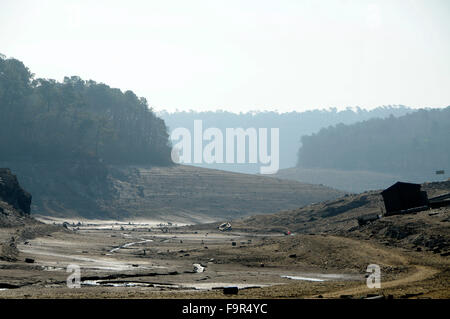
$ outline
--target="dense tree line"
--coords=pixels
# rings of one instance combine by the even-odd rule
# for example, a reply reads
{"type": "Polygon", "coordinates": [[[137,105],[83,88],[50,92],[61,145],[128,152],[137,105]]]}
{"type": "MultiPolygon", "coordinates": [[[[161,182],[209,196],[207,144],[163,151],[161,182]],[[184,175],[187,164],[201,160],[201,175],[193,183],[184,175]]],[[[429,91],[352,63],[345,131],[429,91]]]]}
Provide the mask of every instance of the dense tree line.
{"type": "MultiPolygon", "coordinates": [[[[358,108],[349,108],[342,110],[334,108],[299,112],[295,111],[282,113],[274,111],[246,112],[236,113],[222,110],[197,112],[196,111],[160,112],[159,114],[165,121],[170,130],[180,127],[188,128],[192,130],[194,120],[203,119],[203,127],[217,127],[225,132],[225,128],[236,128],[240,127],[245,128],[253,127],[258,128],[280,128],[280,168],[295,167],[297,162],[297,154],[302,136],[318,132],[322,128],[340,123],[349,124],[373,118],[385,118],[391,116],[401,116],[413,111],[411,108],[401,106],[384,106],[369,110],[358,108]]],[[[254,173],[259,171],[259,165],[250,164],[242,165],[220,164],[207,164],[206,167],[211,167],[248,173],[254,173]]]]}
{"type": "Polygon", "coordinates": [[[298,158],[298,166],[308,168],[328,168],[348,170],[366,170],[382,172],[403,174],[407,176],[414,174],[433,174],[435,170],[450,169],[450,107],[443,109],[425,109],[399,117],[391,117],[384,119],[374,119],[350,125],[341,124],[323,129],[319,132],[302,138],[302,146],[299,151],[298,158]]]}
{"type": "Polygon", "coordinates": [[[15,59],[0,57],[0,160],[59,160],[95,158],[102,160],[106,163],[170,164],[170,145],[164,121],[155,115],[144,98],[139,98],[131,91],[125,92],[91,80],[86,81],[76,76],[66,77],[62,83],[49,79],[36,78],[23,63],[15,59]]]}

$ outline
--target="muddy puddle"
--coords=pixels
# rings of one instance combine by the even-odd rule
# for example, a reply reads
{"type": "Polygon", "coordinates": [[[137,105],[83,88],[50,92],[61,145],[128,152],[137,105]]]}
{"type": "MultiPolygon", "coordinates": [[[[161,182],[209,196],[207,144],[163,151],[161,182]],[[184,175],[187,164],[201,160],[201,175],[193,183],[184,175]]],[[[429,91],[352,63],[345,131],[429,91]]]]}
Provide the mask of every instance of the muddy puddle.
{"type": "Polygon", "coordinates": [[[280,283],[262,284],[254,284],[232,283],[219,282],[209,283],[179,283],[175,284],[171,283],[156,283],[129,281],[115,281],[93,280],[85,280],[81,282],[81,286],[90,286],[113,287],[144,287],[159,288],[179,290],[209,290],[222,289],[226,287],[238,287],[238,289],[246,289],[259,288],[271,286],[275,285],[280,283]]]}
{"type": "Polygon", "coordinates": [[[174,284],[150,283],[143,282],[123,281],[114,281],[114,282],[98,280],[86,280],[81,282],[82,287],[83,286],[91,286],[98,287],[96,286],[105,287],[144,287],[161,288],[178,289],[182,288],[178,285],[174,284]]]}
{"type": "Polygon", "coordinates": [[[315,282],[321,282],[335,280],[359,280],[363,277],[361,275],[349,274],[322,274],[316,273],[314,274],[290,275],[281,275],[281,278],[284,278],[294,280],[308,281],[315,282]]]}
{"type": "Polygon", "coordinates": [[[19,286],[14,285],[6,283],[0,283],[0,291],[2,291],[6,290],[19,288],[19,286]]]}
{"type": "Polygon", "coordinates": [[[130,247],[136,245],[143,244],[148,242],[152,242],[154,240],[148,239],[143,239],[140,241],[128,243],[112,249],[108,252],[113,253],[121,249],[130,247]]]}
{"type": "MultiPolygon", "coordinates": [[[[139,265],[131,264],[128,262],[123,262],[116,260],[109,260],[101,258],[93,258],[74,255],[67,255],[44,250],[34,248],[36,249],[21,249],[22,252],[31,254],[36,255],[42,255],[70,260],[76,262],[82,268],[95,270],[110,271],[115,271],[117,272],[130,270],[143,269],[168,268],[163,266],[149,265],[139,265]]],[[[51,262],[47,262],[45,266],[49,268],[45,269],[48,271],[54,271],[59,270],[62,268],[56,265],[52,265],[51,262]]]]}
{"type": "Polygon", "coordinates": [[[299,276],[294,276],[284,275],[280,277],[290,279],[296,280],[309,281],[318,282],[322,282],[326,280],[318,278],[305,277],[299,276]]]}
{"type": "Polygon", "coordinates": [[[238,287],[238,289],[245,289],[260,288],[272,286],[277,284],[279,283],[274,283],[266,284],[268,283],[260,284],[253,284],[230,282],[232,283],[217,282],[213,282],[215,283],[190,283],[180,284],[182,288],[186,289],[203,290],[207,290],[222,289],[226,287],[238,287]]]}

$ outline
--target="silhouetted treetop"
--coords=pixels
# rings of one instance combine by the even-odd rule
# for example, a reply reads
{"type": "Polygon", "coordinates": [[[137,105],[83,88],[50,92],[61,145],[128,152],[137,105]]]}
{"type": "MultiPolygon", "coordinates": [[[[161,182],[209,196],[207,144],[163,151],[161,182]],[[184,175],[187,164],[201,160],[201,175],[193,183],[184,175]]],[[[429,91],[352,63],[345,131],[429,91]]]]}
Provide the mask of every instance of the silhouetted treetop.
{"type": "Polygon", "coordinates": [[[0,56],[0,149],[0,160],[32,159],[37,160],[61,160],[85,158],[97,158],[109,163],[125,163],[170,164],[170,145],[167,131],[164,121],[155,115],[145,98],[139,98],[131,91],[125,92],[91,80],[86,81],[77,76],[65,77],[62,83],[51,79],[35,79],[33,75],[23,63],[15,59],[0,56]]]}
{"type": "Polygon", "coordinates": [[[316,134],[302,137],[302,146],[299,151],[298,158],[298,166],[310,168],[329,168],[349,170],[368,170],[382,172],[405,174],[418,173],[429,174],[441,169],[450,169],[450,107],[443,109],[425,109],[399,117],[391,117],[384,119],[373,119],[350,125],[340,124],[322,129],[316,134]]]}

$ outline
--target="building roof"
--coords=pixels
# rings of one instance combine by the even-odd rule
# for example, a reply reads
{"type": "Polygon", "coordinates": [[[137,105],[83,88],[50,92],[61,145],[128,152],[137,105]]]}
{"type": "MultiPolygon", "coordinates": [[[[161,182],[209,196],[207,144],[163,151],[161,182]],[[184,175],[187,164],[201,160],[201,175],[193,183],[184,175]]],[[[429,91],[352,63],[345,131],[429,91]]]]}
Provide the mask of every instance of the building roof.
{"type": "Polygon", "coordinates": [[[393,190],[401,188],[415,188],[419,190],[421,187],[421,185],[419,184],[403,182],[399,182],[399,181],[397,182],[381,192],[381,194],[387,193],[393,190]]]}

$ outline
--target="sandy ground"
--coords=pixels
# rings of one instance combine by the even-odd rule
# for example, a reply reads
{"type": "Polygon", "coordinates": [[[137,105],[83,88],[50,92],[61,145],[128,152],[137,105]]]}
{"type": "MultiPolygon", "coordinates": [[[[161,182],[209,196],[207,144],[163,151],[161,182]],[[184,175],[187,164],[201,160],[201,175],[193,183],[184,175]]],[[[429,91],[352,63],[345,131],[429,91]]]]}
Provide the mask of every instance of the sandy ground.
{"type": "Polygon", "coordinates": [[[19,254],[16,262],[0,261],[0,298],[217,298],[230,297],[223,294],[222,287],[235,286],[240,287],[238,298],[340,298],[348,296],[358,298],[373,294],[391,295],[395,298],[449,298],[449,262],[447,257],[380,245],[367,241],[328,235],[293,235],[234,232],[220,232],[214,229],[202,230],[149,223],[144,221],[129,223],[103,222],[84,222],[80,225],[73,226],[55,232],[41,233],[33,239],[20,238],[16,229],[2,229],[0,239],[4,240],[10,236],[16,235],[19,254]],[[382,289],[369,289],[366,285],[366,269],[368,264],[377,264],[381,266],[382,289]],[[81,288],[67,288],[67,265],[79,265],[81,272],[81,288]],[[203,272],[195,273],[193,264],[199,264],[205,268],[203,272]],[[26,258],[34,259],[34,263],[25,263],[26,258]]]}

